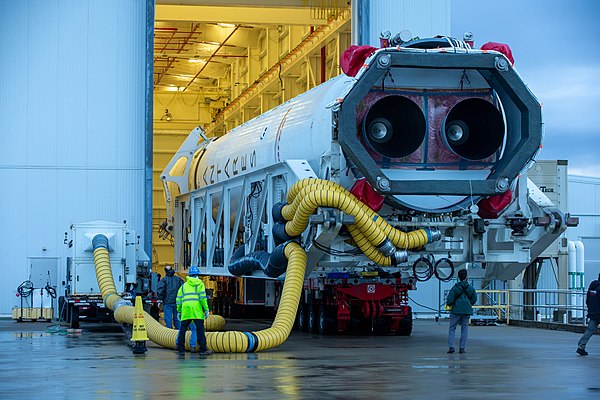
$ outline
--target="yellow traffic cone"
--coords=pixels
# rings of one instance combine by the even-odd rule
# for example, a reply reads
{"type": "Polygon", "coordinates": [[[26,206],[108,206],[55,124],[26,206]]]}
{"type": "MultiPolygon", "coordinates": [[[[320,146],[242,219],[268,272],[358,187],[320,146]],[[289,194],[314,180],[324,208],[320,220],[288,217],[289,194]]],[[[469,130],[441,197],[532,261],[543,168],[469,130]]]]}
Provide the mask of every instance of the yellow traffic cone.
{"type": "Polygon", "coordinates": [[[147,350],[145,343],[145,341],[149,340],[147,334],[143,308],[142,304],[142,300],[140,296],[137,296],[135,302],[135,310],[134,315],[131,341],[135,342],[133,349],[133,353],[140,354],[146,352],[147,350]]]}

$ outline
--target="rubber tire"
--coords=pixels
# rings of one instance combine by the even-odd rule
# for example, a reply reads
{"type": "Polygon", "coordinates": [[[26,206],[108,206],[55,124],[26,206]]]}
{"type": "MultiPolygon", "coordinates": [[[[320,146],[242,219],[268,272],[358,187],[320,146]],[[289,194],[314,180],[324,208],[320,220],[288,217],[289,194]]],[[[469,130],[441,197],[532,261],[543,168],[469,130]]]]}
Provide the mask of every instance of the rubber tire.
{"type": "Polygon", "coordinates": [[[309,328],[308,319],[309,312],[308,314],[308,306],[304,304],[299,305],[298,316],[298,322],[299,330],[303,332],[308,332],[309,328]]]}
{"type": "Polygon", "coordinates": [[[412,332],[413,327],[413,323],[412,310],[407,317],[401,320],[398,328],[396,332],[396,335],[401,336],[410,336],[412,332]]]}
{"type": "Polygon", "coordinates": [[[390,328],[391,324],[391,322],[389,318],[384,318],[380,317],[375,319],[374,324],[374,330],[373,334],[376,335],[388,335],[392,333],[390,328]]]}
{"type": "Polygon", "coordinates": [[[71,306],[70,309],[70,319],[69,317],[70,328],[74,329],[78,329],[80,326],[79,315],[79,311],[77,307],[75,306],[71,306]]]}
{"type": "Polygon", "coordinates": [[[309,314],[308,312],[309,317],[308,322],[309,332],[312,333],[318,333],[319,327],[318,318],[318,314],[316,311],[314,306],[309,306],[309,314]]]}
{"type": "Polygon", "coordinates": [[[322,305],[319,309],[319,331],[321,335],[332,335],[336,333],[336,323],[335,318],[333,318],[332,312],[322,305]]]}

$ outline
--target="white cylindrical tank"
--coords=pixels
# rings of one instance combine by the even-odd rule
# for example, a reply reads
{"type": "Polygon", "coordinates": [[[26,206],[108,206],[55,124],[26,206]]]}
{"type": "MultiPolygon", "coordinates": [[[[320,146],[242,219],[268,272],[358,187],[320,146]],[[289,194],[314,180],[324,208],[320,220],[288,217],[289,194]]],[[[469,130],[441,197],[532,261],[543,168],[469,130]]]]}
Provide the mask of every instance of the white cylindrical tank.
{"type": "MultiPolygon", "coordinates": [[[[568,274],[569,280],[568,289],[575,292],[577,285],[577,252],[575,244],[575,241],[568,241],[568,274]]],[[[578,300],[578,294],[572,293],[569,297],[569,305],[576,308],[578,300]]],[[[572,318],[576,317],[577,313],[573,308],[570,313],[572,318]]]]}
{"type": "Polygon", "coordinates": [[[580,293],[578,296],[578,318],[583,318],[585,317],[583,309],[585,302],[585,281],[584,277],[585,269],[585,254],[584,245],[582,241],[575,241],[576,253],[576,290],[580,293]]]}

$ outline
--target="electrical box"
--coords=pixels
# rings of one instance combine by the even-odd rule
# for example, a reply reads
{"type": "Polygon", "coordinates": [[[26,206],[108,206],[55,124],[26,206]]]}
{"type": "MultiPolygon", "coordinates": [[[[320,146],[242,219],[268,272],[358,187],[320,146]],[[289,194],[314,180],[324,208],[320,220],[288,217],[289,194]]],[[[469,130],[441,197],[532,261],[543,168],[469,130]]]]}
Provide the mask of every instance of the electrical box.
{"type": "MultiPolygon", "coordinates": [[[[539,160],[527,171],[527,176],[554,205],[557,208],[565,214],[568,210],[567,205],[568,165],[568,160],[539,160]]],[[[567,242],[562,240],[565,235],[564,233],[551,244],[539,257],[547,258],[550,257],[558,257],[559,254],[565,254],[567,251],[567,242]]]]}

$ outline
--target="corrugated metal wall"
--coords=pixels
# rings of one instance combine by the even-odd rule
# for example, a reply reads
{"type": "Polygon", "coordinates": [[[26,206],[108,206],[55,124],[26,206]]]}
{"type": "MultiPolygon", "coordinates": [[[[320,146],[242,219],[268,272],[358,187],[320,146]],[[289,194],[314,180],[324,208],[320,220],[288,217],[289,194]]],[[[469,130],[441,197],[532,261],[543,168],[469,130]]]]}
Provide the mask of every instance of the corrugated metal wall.
{"type": "Polygon", "coordinates": [[[600,178],[594,178],[578,176],[569,176],[569,210],[573,216],[579,217],[579,226],[576,228],[571,228],[567,230],[567,237],[571,240],[580,240],[584,243],[585,249],[585,281],[586,287],[592,281],[598,278],[600,271],[600,178]]]}
{"type": "Polygon", "coordinates": [[[18,301],[14,296],[16,287],[29,276],[30,258],[58,258],[59,276],[62,281],[67,249],[62,240],[71,223],[97,219],[116,221],[127,220],[128,226],[144,237],[145,221],[146,129],[146,50],[147,0],[119,1],[72,0],[68,1],[0,1],[0,88],[0,182],[1,186],[0,213],[3,235],[0,245],[0,314],[7,314],[18,301]]]}
{"type": "Polygon", "coordinates": [[[451,0],[354,0],[352,4],[353,8],[353,31],[353,44],[367,44],[378,47],[380,34],[385,31],[389,31],[393,36],[403,30],[408,30],[415,37],[424,38],[451,34],[451,0]]]}

